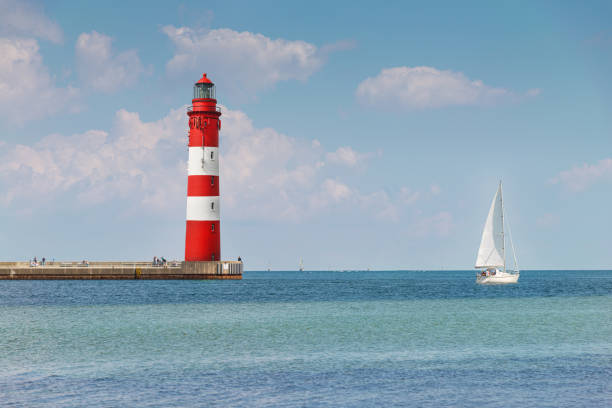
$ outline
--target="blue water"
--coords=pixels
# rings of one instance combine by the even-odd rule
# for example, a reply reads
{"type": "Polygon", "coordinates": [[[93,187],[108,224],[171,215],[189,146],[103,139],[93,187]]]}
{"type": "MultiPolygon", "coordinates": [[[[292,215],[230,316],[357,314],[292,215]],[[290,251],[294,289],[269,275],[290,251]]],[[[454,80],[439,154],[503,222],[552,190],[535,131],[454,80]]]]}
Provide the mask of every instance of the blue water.
{"type": "Polygon", "coordinates": [[[612,406],[612,271],[524,271],[518,285],[476,286],[474,272],[247,272],[242,281],[0,281],[0,406],[19,407],[128,407],[266,406],[367,407],[380,406],[547,407],[612,406]]]}

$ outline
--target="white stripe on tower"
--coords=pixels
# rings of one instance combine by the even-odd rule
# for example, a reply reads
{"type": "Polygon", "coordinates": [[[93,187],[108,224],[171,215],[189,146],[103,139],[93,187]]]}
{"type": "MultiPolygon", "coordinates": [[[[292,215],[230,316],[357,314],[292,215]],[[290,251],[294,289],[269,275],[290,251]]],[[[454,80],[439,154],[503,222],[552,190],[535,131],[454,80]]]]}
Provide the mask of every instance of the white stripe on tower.
{"type": "Polygon", "coordinates": [[[189,147],[188,171],[188,175],[204,175],[219,176],[218,147],[209,147],[207,146],[203,148],[198,146],[199,147],[189,147]]]}
{"type": "Polygon", "coordinates": [[[220,221],[219,196],[188,196],[187,201],[187,220],[194,221],[220,221]]]}

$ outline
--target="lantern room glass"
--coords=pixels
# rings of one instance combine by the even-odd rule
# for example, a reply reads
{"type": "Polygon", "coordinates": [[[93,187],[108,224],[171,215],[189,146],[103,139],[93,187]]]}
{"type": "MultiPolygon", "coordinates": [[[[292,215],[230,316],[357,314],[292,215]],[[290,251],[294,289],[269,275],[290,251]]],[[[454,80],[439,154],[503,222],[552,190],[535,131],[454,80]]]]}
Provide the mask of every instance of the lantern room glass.
{"type": "Polygon", "coordinates": [[[194,86],[194,99],[216,99],[215,88],[214,84],[210,83],[196,83],[194,86]]]}

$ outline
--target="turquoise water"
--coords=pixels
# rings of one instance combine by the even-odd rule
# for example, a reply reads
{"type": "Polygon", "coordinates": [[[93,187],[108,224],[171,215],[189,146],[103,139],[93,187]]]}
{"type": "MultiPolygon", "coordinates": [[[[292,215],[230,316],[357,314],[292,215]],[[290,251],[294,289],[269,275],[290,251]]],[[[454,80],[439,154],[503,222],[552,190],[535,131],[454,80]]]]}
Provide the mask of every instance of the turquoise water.
{"type": "Polygon", "coordinates": [[[0,406],[109,406],[161,407],[176,406],[347,406],[511,406],[611,406],[612,400],[612,271],[544,271],[522,273],[519,285],[476,286],[473,272],[249,272],[239,281],[0,281],[0,406]]]}

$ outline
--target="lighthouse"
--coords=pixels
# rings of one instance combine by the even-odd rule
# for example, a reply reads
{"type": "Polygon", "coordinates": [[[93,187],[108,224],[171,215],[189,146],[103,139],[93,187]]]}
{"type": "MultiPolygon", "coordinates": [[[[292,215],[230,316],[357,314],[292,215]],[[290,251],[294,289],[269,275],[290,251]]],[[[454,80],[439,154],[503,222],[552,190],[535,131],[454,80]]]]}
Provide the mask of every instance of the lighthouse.
{"type": "Polygon", "coordinates": [[[51,262],[47,265],[39,265],[35,262],[0,262],[0,280],[11,279],[138,279],[226,279],[237,280],[242,279],[243,263],[240,257],[235,261],[221,260],[220,241],[219,174],[219,132],[221,128],[221,112],[217,104],[214,85],[204,73],[202,78],[195,83],[192,104],[188,109],[189,124],[188,143],[188,167],[185,256],[185,261],[181,262],[164,260],[163,265],[144,261],[134,262],[93,262],[91,266],[86,262],[51,262]]]}
{"type": "Polygon", "coordinates": [[[185,262],[201,261],[217,261],[221,260],[220,239],[219,161],[219,132],[221,128],[220,109],[217,105],[214,83],[204,73],[201,79],[195,83],[192,104],[188,109],[189,124],[188,161],[188,177],[186,223],[185,262]]]}

